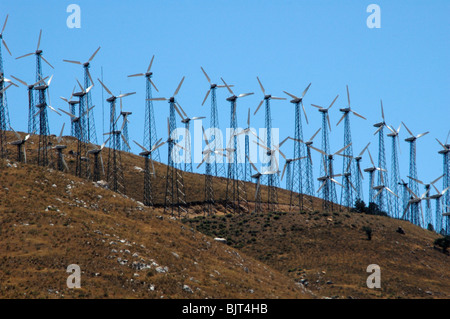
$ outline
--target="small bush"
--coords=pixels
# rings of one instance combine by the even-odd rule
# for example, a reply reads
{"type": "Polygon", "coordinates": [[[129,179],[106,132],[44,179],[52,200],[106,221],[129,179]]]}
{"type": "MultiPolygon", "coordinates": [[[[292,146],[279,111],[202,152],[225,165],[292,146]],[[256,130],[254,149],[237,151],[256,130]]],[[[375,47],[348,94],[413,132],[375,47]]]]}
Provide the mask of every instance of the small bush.
{"type": "Polygon", "coordinates": [[[367,235],[367,239],[370,241],[372,238],[372,232],[373,232],[371,228],[367,226],[363,226],[362,229],[366,234],[367,235]]]}

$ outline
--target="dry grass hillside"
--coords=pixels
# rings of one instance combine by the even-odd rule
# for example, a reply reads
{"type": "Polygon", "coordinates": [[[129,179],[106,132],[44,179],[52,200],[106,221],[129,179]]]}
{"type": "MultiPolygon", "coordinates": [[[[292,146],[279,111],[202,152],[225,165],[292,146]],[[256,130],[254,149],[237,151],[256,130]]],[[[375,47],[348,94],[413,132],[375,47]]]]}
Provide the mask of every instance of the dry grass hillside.
{"type": "MultiPolygon", "coordinates": [[[[289,192],[280,188],[278,212],[269,212],[263,204],[263,211],[258,214],[229,215],[220,204],[216,205],[217,215],[203,217],[204,175],[184,173],[188,203],[191,203],[190,215],[181,222],[164,214],[161,207],[153,209],[142,206],[144,160],[137,155],[121,152],[126,184],[126,197],[98,187],[93,183],[73,176],[75,157],[68,152],[76,150],[76,139],[69,137],[64,138],[68,148],[64,153],[71,172],[64,173],[33,165],[36,155],[37,136],[33,136],[26,145],[29,164],[15,164],[16,148],[8,145],[10,162],[1,161],[0,179],[0,297],[58,298],[64,297],[187,298],[301,298],[315,296],[319,297],[358,298],[450,298],[450,283],[447,277],[450,257],[432,246],[437,235],[406,222],[383,217],[348,212],[338,205],[334,213],[322,213],[320,198],[312,198],[313,207],[306,206],[304,212],[289,212],[289,192]],[[79,264],[83,271],[82,290],[68,290],[65,285],[66,277],[65,268],[72,263],[79,264]],[[382,288],[373,290],[366,288],[366,269],[369,264],[377,264],[381,267],[382,288]],[[372,227],[373,239],[367,240],[362,226],[372,227]],[[227,238],[228,246],[214,241],[215,236],[227,238]],[[406,231],[404,235],[395,232],[399,225],[406,231]],[[182,289],[187,284],[192,292],[182,289]],[[143,270],[135,269],[137,265],[144,266],[143,270]],[[305,291],[302,284],[313,293],[305,291]]],[[[156,175],[152,178],[156,204],[163,205],[164,197],[166,166],[155,162],[156,175]]],[[[214,178],[215,196],[219,202],[225,199],[226,179],[214,178]]],[[[254,197],[255,184],[246,183],[249,199],[254,197]]],[[[267,189],[262,186],[262,198],[267,198],[267,189]]],[[[108,149],[104,148],[103,153],[106,166],[108,149]]],[[[55,137],[50,137],[51,143],[56,144],[55,137]]]]}
{"type": "Polygon", "coordinates": [[[433,245],[434,240],[440,236],[434,233],[420,228],[408,222],[386,217],[344,212],[326,213],[317,212],[299,213],[266,212],[256,215],[198,217],[184,221],[186,225],[194,227],[207,235],[226,237],[230,245],[280,271],[294,280],[304,284],[317,295],[342,298],[450,298],[450,282],[448,278],[449,256],[433,245]],[[381,289],[367,289],[366,280],[369,275],[366,271],[369,264],[378,264],[381,269],[381,289]],[[372,228],[372,240],[368,240],[366,233],[361,229],[365,226],[372,228]],[[401,234],[396,231],[400,225],[406,234],[401,234]]]}
{"type": "Polygon", "coordinates": [[[2,161],[0,168],[0,298],[7,298],[187,298],[307,298],[311,296],[286,276],[260,262],[206,236],[185,225],[162,214],[160,209],[151,210],[128,198],[96,186],[92,183],[54,170],[29,164],[25,165],[2,161]],[[81,289],[70,290],[66,286],[67,276],[66,269],[69,264],[78,264],[82,269],[81,289]]]}

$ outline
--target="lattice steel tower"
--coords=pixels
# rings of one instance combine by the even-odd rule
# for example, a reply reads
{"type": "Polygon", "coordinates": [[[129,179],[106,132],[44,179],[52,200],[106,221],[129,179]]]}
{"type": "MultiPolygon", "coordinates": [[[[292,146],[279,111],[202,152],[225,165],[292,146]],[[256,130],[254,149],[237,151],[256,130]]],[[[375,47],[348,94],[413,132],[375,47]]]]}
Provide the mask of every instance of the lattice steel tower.
{"type": "MultiPolygon", "coordinates": [[[[421,137],[429,133],[427,132],[420,134],[416,136],[408,129],[406,125],[402,122],[408,132],[412,136],[404,140],[410,144],[410,155],[409,178],[410,176],[409,185],[409,189],[415,194],[419,194],[418,181],[417,183],[418,177],[417,173],[416,154],[416,140],[421,137]]],[[[415,202],[410,205],[409,218],[410,222],[414,223],[416,225],[421,226],[419,210],[421,203],[419,200],[419,202],[415,202]]]]}
{"type": "MultiPolygon", "coordinates": [[[[0,126],[1,124],[0,130],[5,131],[10,127],[9,111],[8,106],[7,97],[5,92],[6,90],[5,82],[7,82],[4,76],[5,73],[3,63],[2,48],[2,44],[11,56],[12,55],[4,39],[3,40],[3,35],[7,22],[9,15],[7,15],[4,22],[2,30],[0,34],[0,41],[1,39],[0,48],[0,79],[1,77],[0,86],[0,90],[2,93],[0,104],[0,126]]],[[[4,133],[0,133],[3,136],[1,137],[2,143],[2,157],[3,155],[3,141],[4,137],[4,133]]]]}
{"type": "Polygon", "coordinates": [[[242,180],[244,174],[243,171],[238,154],[239,152],[237,136],[237,126],[236,103],[238,98],[245,97],[254,93],[246,93],[236,96],[226,82],[221,78],[231,95],[226,100],[230,102],[230,125],[231,135],[228,148],[232,150],[233,158],[228,158],[227,184],[226,197],[226,208],[234,213],[247,212],[249,211],[245,184],[242,180]]]}
{"type": "MultiPolygon", "coordinates": [[[[204,99],[201,106],[203,106],[207,99],[209,95],[211,95],[210,118],[210,128],[215,130],[215,132],[220,132],[219,117],[216,93],[218,88],[224,88],[226,85],[219,85],[212,83],[210,78],[204,69],[201,66],[201,69],[210,85],[210,87],[206,94],[204,99]]],[[[217,158],[212,156],[211,165],[211,174],[214,176],[225,176],[225,163],[223,163],[223,159],[221,157],[217,158]],[[220,161],[217,160],[220,159],[220,161]]],[[[214,135],[214,139],[210,143],[212,149],[222,148],[222,141],[218,142],[217,138],[220,137],[214,135]]],[[[230,87],[234,87],[231,84],[230,87]]]]}
{"type": "MultiPolygon", "coordinates": [[[[332,210],[332,203],[337,203],[336,189],[334,183],[326,176],[332,176],[332,172],[328,172],[330,167],[332,167],[332,157],[331,159],[327,156],[322,154],[321,159],[321,163],[320,168],[321,172],[321,176],[318,180],[323,183],[319,190],[322,190],[321,196],[323,200],[324,210],[328,211],[331,207],[332,210]]],[[[329,135],[328,128],[331,132],[331,126],[329,116],[329,110],[333,105],[339,96],[338,94],[328,108],[324,108],[320,106],[312,104],[312,106],[317,107],[319,112],[322,114],[322,152],[326,154],[330,154],[329,135]]],[[[311,145],[310,147],[314,149],[311,145]]]]}
{"type": "MultiPolygon", "coordinates": [[[[343,167],[342,173],[343,175],[342,182],[343,186],[341,194],[341,205],[348,207],[353,207],[354,203],[355,196],[354,191],[357,192],[357,188],[355,187],[357,176],[355,164],[353,164],[353,150],[352,145],[344,150],[343,167]]],[[[356,112],[351,108],[349,90],[347,84],[346,89],[347,89],[348,105],[346,108],[341,108],[340,111],[344,114],[336,125],[337,127],[343,119],[344,121],[344,146],[352,144],[352,140],[350,120],[350,113],[353,113],[354,115],[366,120],[366,118],[356,112]]]]}
{"type": "MultiPolygon", "coordinates": [[[[397,130],[391,127],[392,132],[387,135],[392,138],[391,149],[391,177],[390,184],[394,193],[398,195],[400,188],[400,180],[401,182],[400,174],[398,152],[400,149],[399,132],[401,127],[401,123],[397,130]]],[[[391,216],[395,218],[400,218],[401,206],[401,199],[397,196],[392,197],[391,206],[392,212],[391,216]]]]}
{"type": "Polygon", "coordinates": [[[376,203],[381,211],[383,211],[392,216],[391,205],[391,199],[389,195],[384,187],[389,187],[389,181],[387,173],[387,168],[385,151],[384,134],[384,127],[386,127],[390,130],[385,121],[383,105],[381,100],[381,112],[383,121],[372,125],[377,128],[376,132],[374,134],[375,136],[378,132],[379,141],[378,158],[378,166],[381,170],[378,171],[378,176],[376,189],[380,189],[381,190],[380,194],[376,198],[376,203]]]}
{"type": "MultiPolygon", "coordinates": [[[[155,120],[152,95],[152,90],[151,86],[153,86],[157,92],[159,92],[156,86],[152,80],[153,73],[150,71],[152,66],[153,61],[155,56],[153,55],[149,65],[145,73],[140,73],[127,76],[130,77],[145,76],[146,89],[145,110],[144,135],[143,145],[146,149],[150,149],[152,145],[155,145],[157,141],[157,137],[155,120]]],[[[152,154],[152,160],[161,161],[159,149],[156,149],[154,154],[152,154]]]]}
{"type": "Polygon", "coordinates": [[[86,119],[82,119],[82,121],[87,123],[83,124],[86,128],[86,132],[83,134],[87,136],[87,141],[94,144],[97,144],[97,138],[95,126],[94,114],[92,110],[92,102],[91,93],[86,89],[93,85],[94,85],[94,81],[93,81],[89,71],[91,62],[100,49],[100,46],[85,63],[79,61],[67,60],[62,61],[80,65],[84,66],[83,67],[84,73],[84,88],[87,90],[85,99],[86,99],[85,104],[86,108],[91,110],[87,115],[86,119]]]}
{"type": "Polygon", "coordinates": [[[122,133],[122,129],[117,131],[117,120],[121,117],[119,116],[116,120],[116,100],[136,93],[135,92],[122,94],[116,96],[104,85],[100,79],[98,79],[99,82],[103,87],[111,96],[105,100],[110,104],[110,132],[104,134],[110,135],[108,154],[107,175],[107,180],[109,188],[114,191],[124,194],[125,192],[125,183],[122,166],[121,155],[120,148],[121,150],[121,138],[126,144],[126,141],[122,133]]]}
{"type": "MultiPolygon", "coordinates": [[[[298,158],[301,159],[292,163],[291,188],[291,205],[292,203],[292,196],[297,193],[298,199],[298,203],[299,209],[303,209],[303,194],[314,195],[314,183],[312,173],[312,162],[308,163],[311,159],[307,157],[305,162],[303,159],[306,153],[311,152],[305,149],[305,144],[301,143],[294,143],[294,158],[298,158]]],[[[303,126],[301,116],[301,109],[302,107],[306,122],[308,125],[308,120],[303,103],[303,98],[311,86],[311,82],[302,93],[301,98],[285,91],[282,91],[292,98],[291,103],[294,104],[294,115],[295,119],[294,134],[294,139],[297,141],[303,141],[303,126]]],[[[312,207],[312,198],[310,198],[310,204],[312,207]]]]}

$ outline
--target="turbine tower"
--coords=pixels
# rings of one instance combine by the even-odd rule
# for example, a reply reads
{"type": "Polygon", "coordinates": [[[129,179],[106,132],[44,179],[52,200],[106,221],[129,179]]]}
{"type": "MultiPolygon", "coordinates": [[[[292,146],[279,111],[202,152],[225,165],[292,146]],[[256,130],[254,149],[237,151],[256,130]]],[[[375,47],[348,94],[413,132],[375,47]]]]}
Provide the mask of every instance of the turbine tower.
{"type": "MultiPolygon", "coordinates": [[[[74,86],[74,88],[71,95],[69,99],[66,98],[61,96],[60,98],[68,104],[69,108],[69,112],[72,114],[76,114],[76,105],[80,103],[80,101],[72,100],[73,95],[74,97],[75,88],[74,86]]],[[[72,120],[71,123],[71,136],[75,137],[75,124],[72,120]]]]}
{"type": "Polygon", "coordinates": [[[426,198],[424,199],[427,200],[434,199],[435,201],[435,206],[434,225],[434,229],[436,233],[445,234],[446,232],[445,228],[447,228],[443,224],[443,217],[448,215],[449,214],[445,215],[444,211],[445,211],[443,206],[442,205],[442,201],[443,197],[448,191],[450,187],[448,187],[441,192],[433,185],[437,193],[426,198]]]}
{"type": "Polygon", "coordinates": [[[375,199],[374,192],[375,188],[374,186],[375,172],[377,171],[382,172],[387,170],[381,169],[383,168],[376,167],[370,152],[370,150],[368,150],[370,160],[373,166],[363,170],[363,171],[369,174],[369,200],[368,205],[372,202],[373,204],[375,199]]]}
{"type": "MultiPolygon", "coordinates": [[[[276,171],[267,170],[261,173],[251,161],[249,157],[248,160],[251,165],[256,172],[251,178],[256,179],[257,183],[256,182],[255,197],[255,208],[254,213],[257,213],[261,211],[261,190],[260,192],[261,177],[265,175],[271,175],[279,173],[276,171]]],[[[272,208],[269,202],[268,203],[268,207],[269,211],[272,208]]]]}
{"type": "Polygon", "coordinates": [[[129,121],[128,118],[131,114],[132,116],[132,112],[123,111],[122,100],[120,100],[120,116],[122,117],[123,123],[123,135],[126,142],[122,146],[122,151],[131,152],[131,148],[129,147],[130,143],[129,141],[128,126],[129,121]]]}
{"type": "MultiPolygon", "coordinates": [[[[140,73],[127,76],[132,77],[145,76],[146,89],[145,110],[144,138],[143,146],[148,149],[155,145],[157,141],[157,137],[155,120],[153,104],[152,99],[152,90],[151,86],[153,86],[157,92],[159,92],[156,86],[152,80],[153,73],[151,71],[152,64],[155,56],[153,55],[149,65],[145,73],[140,73]]],[[[158,148],[152,156],[152,160],[160,161],[160,153],[158,148]]]]}
{"type": "Polygon", "coordinates": [[[219,156],[226,156],[222,153],[223,149],[214,148],[208,140],[205,133],[203,126],[202,125],[203,137],[207,147],[203,152],[203,158],[201,162],[197,167],[197,170],[205,162],[205,201],[204,199],[205,207],[205,212],[210,216],[213,212],[215,200],[214,195],[213,182],[212,167],[211,163],[219,156]]]}
{"type": "MultiPolygon", "coordinates": [[[[399,194],[400,178],[399,162],[398,153],[400,150],[399,132],[401,127],[401,123],[396,131],[391,125],[391,133],[386,135],[392,138],[392,142],[391,147],[392,145],[391,158],[391,179],[390,183],[392,190],[395,194],[399,194]],[[398,145],[398,151],[397,150],[398,145]]],[[[401,205],[400,200],[397,196],[392,199],[391,205],[392,213],[392,217],[396,218],[400,218],[401,205]]]]}
{"type": "Polygon", "coordinates": [[[337,202],[335,189],[334,184],[344,187],[339,183],[335,179],[335,177],[339,177],[343,175],[341,174],[334,175],[333,164],[334,156],[338,155],[343,156],[347,155],[340,154],[352,145],[348,143],[348,145],[344,147],[332,154],[326,152],[310,145],[309,147],[317,151],[322,154],[325,159],[322,163],[324,167],[323,168],[325,174],[317,179],[322,183],[317,192],[319,192],[323,189],[322,193],[323,205],[323,211],[334,211],[334,204],[337,202]]]}
{"type": "MultiPolygon", "coordinates": [[[[298,143],[294,143],[294,158],[300,158],[300,160],[293,162],[291,184],[291,198],[293,194],[298,194],[299,200],[298,204],[300,209],[303,209],[303,194],[314,195],[314,184],[312,174],[312,163],[307,163],[310,159],[309,157],[304,164],[303,160],[304,156],[310,150],[305,150],[305,145],[298,143]]],[[[282,91],[292,98],[291,103],[294,104],[294,114],[295,118],[294,135],[294,140],[303,140],[303,128],[301,116],[301,108],[303,111],[307,125],[309,123],[303,103],[303,99],[312,84],[310,83],[302,93],[301,98],[285,91],[282,91]]],[[[312,207],[312,197],[310,203],[312,207]]]]}
{"type": "MultiPolygon", "coordinates": [[[[79,61],[67,60],[62,61],[75,64],[82,65],[84,70],[84,87],[87,91],[86,96],[86,109],[92,110],[92,102],[91,93],[87,89],[92,85],[93,87],[94,82],[89,71],[90,65],[91,62],[96,55],[100,49],[100,46],[85,63],[79,61]]],[[[95,127],[94,114],[92,111],[87,114],[87,123],[85,124],[87,129],[86,133],[87,137],[87,141],[94,144],[97,144],[97,137],[95,127]]]]}
{"type": "Polygon", "coordinates": [[[82,125],[81,120],[88,112],[89,114],[90,109],[86,110],[84,114],[80,114],[79,116],[75,116],[74,114],[67,112],[61,109],[58,109],[67,115],[71,118],[72,123],[75,123],[75,137],[77,140],[76,165],[75,174],[79,177],[85,177],[89,178],[89,172],[88,163],[85,159],[88,153],[87,148],[87,143],[86,139],[87,135],[83,131],[84,129],[82,125]]]}
{"type": "Polygon", "coordinates": [[[5,108],[4,110],[3,104],[5,91],[10,87],[13,85],[9,83],[9,85],[0,90],[0,158],[2,158],[6,157],[7,150],[6,147],[6,136],[7,122],[5,108]]]}
{"type": "Polygon", "coordinates": [[[250,107],[248,110],[247,124],[247,128],[240,131],[237,135],[237,136],[245,134],[245,154],[244,171],[244,175],[243,180],[246,181],[251,181],[251,166],[249,161],[250,153],[250,137],[249,133],[253,135],[258,138],[259,137],[255,134],[250,126],[250,107]]]}
{"type": "MultiPolygon", "coordinates": [[[[54,68],[43,56],[43,51],[39,49],[40,47],[41,38],[42,34],[42,30],[41,28],[39,35],[37,47],[36,51],[34,52],[29,53],[16,58],[16,60],[19,59],[29,56],[33,55],[33,53],[36,57],[36,81],[39,81],[43,79],[42,64],[42,60],[48,64],[53,70],[54,68]]],[[[41,92],[37,89],[36,92],[35,101],[39,101],[38,105],[46,102],[41,100],[41,92]]],[[[45,93],[44,95],[44,100],[45,98],[45,93]]]]}
{"type": "Polygon", "coordinates": [[[34,94],[33,90],[35,86],[48,78],[48,77],[45,78],[33,84],[28,84],[24,81],[12,75],[10,76],[22,84],[26,87],[27,87],[28,99],[28,133],[37,132],[38,128],[35,117],[34,116],[37,111],[35,107],[34,100],[34,94]]]}
{"type": "MultiPolygon", "coordinates": [[[[286,100],[286,98],[276,97],[266,93],[264,88],[258,76],[257,80],[260,86],[261,90],[263,94],[263,98],[260,102],[254,113],[255,116],[258,111],[264,102],[265,106],[265,124],[266,134],[264,137],[263,142],[268,150],[271,150],[273,142],[272,139],[272,125],[271,106],[271,100],[286,100]]],[[[275,190],[279,185],[279,179],[277,174],[267,174],[267,184],[270,189],[275,190]]],[[[273,170],[272,156],[269,156],[269,160],[266,167],[270,170],[273,170]]],[[[278,165],[276,165],[275,171],[278,171],[278,165]]],[[[272,199],[277,201],[277,198],[273,197],[272,199]]],[[[274,191],[273,195],[277,194],[274,191]]]]}
{"type": "Polygon", "coordinates": [[[431,205],[431,196],[430,189],[431,191],[431,186],[433,186],[438,194],[440,193],[437,189],[434,184],[441,179],[444,175],[442,175],[437,178],[429,183],[425,183],[420,180],[412,178],[413,177],[408,176],[408,178],[412,179],[416,182],[424,186],[425,190],[425,191],[424,195],[427,196],[423,199],[426,201],[425,210],[424,223],[424,227],[428,228],[431,225],[433,225],[433,219],[431,205]]]}
{"type": "MultiPolygon", "coordinates": [[[[312,200],[312,196],[315,196],[314,180],[313,175],[313,163],[311,155],[311,149],[307,146],[313,145],[313,141],[321,129],[320,127],[315,133],[308,141],[304,143],[306,147],[306,162],[305,173],[306,177],[305,184],[306,184],[305,193],[306,194],[310,196],[310,199],[311,205],[313,204],[312,200]]],[[[301,139],[293,139],[294,141],[299,142],[301,143],[301,139]]],[[[312,206],[310,207],[313,208],[312,206]]]]}
{"type": "Polygon", "coordinates": [[[227,148],[232,150],[233,158],[228,158],[227,184],[226,197],[226,207],[234,213],[244,211],[248,212],[248,207],[246,191],[244,182],[242,180],[244,174],[238,156],[239,148],[238,150],[237,131],[237,117],[236,113],[237,99],[254,94],[252,93],[244,93],[237,96],[234,93],[224,80],[221,78],[231,96],[225,99],[230,102],[230,125],[231,135],[228,147],[227,148]]]}
{"type": "Polygon", "coordinates": [[[88,156],[89,155],[93,155],[94,157],[94,162],[92,174],[92,179],[93,181],[97,181],[101,180],[100,168],[101,168],[102,176],[106,175],[105,174],[104,165],[102,155],[101,153],[103,149],[109,140],[110,138],[109,136],[108,139],[99,147],[95,147],[92,149],[87,151],[88,156]]]}
{"type": "MultiPolygon", "coordinates": [[[[402,122],[408,132],[412,136],[404,140],[410,144],[410,159],[409,176],[411,177],[409,183],[409,189],[411,193],[416,197],[419,192],[417,179],[418,179],[417,171],[416,156],[416,140],[421,137],[429,133],[429,132],[422,133],[416,136],[410,131],[406,125],[402,122]]],[[[413,201],[407,205],[411,207],[409,216],[410,218],[409,220],[416,225],[421,226],[419,217],[419,205],[421,201],[413,201]]]]}
{"type": "MultiPolygon", "coordinates": [[[[0,91],[2,91],[2,99],[0,103],[0,121],[5,124],[5,125],[0,128],[2,131],[6,128],[10,127],[9,111],[8,107],[7,98],[5,92],[5,82],[9,82],[4,79],[5,70],[4,72],[2,51],[0,43],[0,76],[2,80],[0,82],[0,91]]],[[[9,15],[7,15],[4,22],[2,30],[0,34],[0,38],[2,43],[7,51],[12,57],[12,55],[4,39],[3,40],[3,35],[8,19],[9,15]]]]}
{"type": "Polygon", "coordinates": [[[119,96],[115,96],[103,83],[99,78],[99,82],[110,96],[110,97],[105,100],[110,103],[110,129],[109,133],[105,133],[105,135],[112,135],[109,141],[107,173],[107,182],[110,189],[116,192],[125,193],[125,186],[121,158],[121,145],[120,136],[124,142],[127,143],[122,133],[122,129],[118,131],[116,126],[117,122],[116,117],[116,100],[136,93],[136,92],[120,94],[119,96]]]}
{"type": "MultiPolygon", "coordinates": [[[[321,158],[321,177],[317,180],[324,182],[318,191],[322,190],[322,198],[326,200],[324,209],[329,209],[328,205],[331,203],[337,203],[337,199],[335,185],[336,183],[332,182],[330,178],[325,178],[328,176],[333,176],[332,172],[328,172],[327,168],[331,166],[331,160],[328,156],[324,155],[321,158]]],[[[311,105],[317,108],[322,115],[322,154],[330,154],[329,135],[328,128],[331,132],[331,125],[329,115],[329,110],[333,105],[339,96],[338,94],[327,109],[320,106],[312,104],[311,105]]],[[[310,145],[310,146],[312,149],[319,150],[310,145]]]]}
{"type": "Polygon", "coordinates": [[[369,144],[370,145],[370,141],[363,150],[354,158],[355,160],[356,166],[355,170],[356,174],[354,179],[355,183],[356,192],[355,197],[356,200],[360,200],[362,201],[364,200],[362,184],[362,180],[364,179],[361,167],[361,163],[362,157],[364,153],[368,148],[369,144]]]}
{"type": "Polygon", "coordinates": [[[57,143],[59,143],[52,148],[57,151],[57,157],[56,161],[57,163],[56,168],[60,171],[64,171],[65,168],[67,172],[68,171],[69,171],[68,165],[64,159],[64,155],[63,155],[62,151],[67,148],[67,146],[61,144],[62,139],[62,135],[64,130],[65,123],[63,123],[62,128],[58,137],[57,138],[57,143]]]}
{"type": "Polygon", "coordinates": [[[184,186],[184,181],[183,172],[176,163],[179,163],[179,156],[178,151],[175,147],[183,149],[185,148],[178,144],[172,137],[171,126],[169,118],[167,118],[168,139],[164,142],[168,144],[168,161],[166,179],[166,184],[164,208],[164,212],[166,212],[170,209],[171,216],[173,217],[176,208],[179,218],[183,214],[187,215],[186,204],[186,194],[184,186]]]}
{"type": "Polygon", "coordinates": [[[38,165],[43,166],[48,166],[48,154],[47,150],[48,142],[48,135],[50,135],[47,111],[47,107],[54,112],[61,116],[61,114],[54,109],[51,105],[49,92],[48,89],[50,85],[53,75],[47,82],[39,85],[34,88],[39,94],[39,103],[35,106],[40,110],[34,115],[39,117],[39,136],[38,159],[38,165]],[[47,104],[46,95],[47,95],[49,101],[47,104]]]}
{"type": "Polygon", "coordinates": [[[205,117],[191,117],[193,118],[188,117],[184,110],[183,110],[180,105],[179,109],[183,113],[185,117],[180,113],[179,114],[182,120],[181,121],[185,126],[185,149],[184,156],[185,154],[184,167],[184,171],[189,172],[193,172],[192,165],[191,144],[190,126],[190,122],[194,120],[198,120],[205,119],[205,117]]]}
{"type": "Polygon", "coordinates": [[[29,138],[31,135],[32,134],[27,134],[23,139],[11,126],[10,128],[16,136],[17,140],[11,142],[10,144],[13,145],[17,146],[18,150],[18,152],[17,161],[20,163],[26,163],[27,161],[26,154],[25,143],[29,138]]]}
{"type": "MultiPolygon", "coordinates": [[[[450,134],[450,130],[445,143],[445,144],[441,143],[438,139],[436,139],[438,143],[444,148],[437,153],[442,154],[443,158],[443,176],[444,174],[443,183],[443,189],[447,189],[450,185],[450,145],[448,141],[450,134]]],[[[444,210],[450,210],[450,192],[446,192],[445,196],[443,198],[443,206],[444,210]]],[[[447,217],[446,220],[446,225],[445,225],[447,233],[450,233],[450,217],[447,217]]]]}
{"type": "Polygon", "coordinates": [[[143,201],[144,205],[149,206],[154,206],[152,187],[151,179],[151,175],[155,176],[155,172],[154,165],[152,157],[152,153],[160,147],[166,143],[164,142],[160,143],[161,139],[159,139],[156,144],[152,146],[150,150],[146,149],[146,148],[135,141],[133,142],[137,145],[143,150],[139,155],[144,157],[145,161],[144,178],[144,190],[143,201]],[[150,172],[150,162],[152,166],[152,172],[150,172]]]}
{"type": "Polygon", "coordinates": [[[169,105],[168,132],[168,138],[166,142],[168,145],[168,162],[166,178],[166,184],[164,210],[166,213],[169,208],[173,217],[175,208],[177,209],[178,215],[180,217],[182,213],[187,215],[186,204],[186,195],[184,185],[184,180],[183,173],[181,169],[181,162],[178,147],[186,151],[185,148],[176,143],[174,139],[174,132],[176,129],[176,112],[180,115],[181,113],[177,105],[179,105],[175,98],[177,95],[184,81],[185,77],[183,76],[172,97],[168,98],[160,97],[162,98],[153,98],[150,100],[159,101],[168,101],[169,105]],[[176,145],[178,149],[174,149],[176,145]]]}
{"type": "Polygon", "coordinates": [[[379,140],[378,163],[378,167],[383,170],[378,170],[378,174],[377,187],[381,188],[381,193],[377,196],[377,200],[376,202],[380,210],[386,212],[392,217],[391,204],[390,197],[386,190],[383,186],[389,187],[389,181],[387,171],[386,157],[385,153],[384,132],[384,126],[393,133],[395,132],[386,124],[384,113],[383,104],[381,99],[381,113],[383,121],[372,125],[377,128],[374,135],[378,134],[379,140]]]}
{"type": "MultiPolygon", "coordinates": [[[[341,194],[341,205],[348,207],[353,207],[355,195],[353,191],[354,189],[357,194],[357,190],[354,186],[356,183],[356,171],[354,165],[352,165],[353,155],[353,149],[351,146],[345,150],[343,155],[346,155],[343,160],[343,177],[342,182],[343,186],[341,194]]],[[[337,127],[343,119],[344,121],[344,146],[347,145],[352,144],[352,140],[350,120],[350,113],[352,113],[356,116],[366,120],[366,118],[356,112],[351,108],[349,90],[347,84],[346,89],[347,89],[348,105],[346,108],[341,108],[340,111],[344,114],[336,125],[337,127]]]]}
{"type": "MultiPolygon", "coordinates": [[[[210,128],[214,130],[215,132],[219,132],[220,128],[219,123],[219,115],[218,111],[217,102],[216,92],[217,88],[224,88],[226,85],[218,85],[212,82],[205,70],[201,66],[201,69],[207,80],[210,85],[210,87],[206,94],[204,99],[202,105],[202,107],[211,93],[210,122],[210,128]]],[[[225,166],[220,157],[221,162],[217,162],[217,158],[211,162],[211,171],[212,175],[217,176],[225,176],[225,166]]],[[[213,149],[222,148],[222,141],[218,142],[217,138],[220,137],[214,135],[214,139],[210,143],[211,148],[213,149]]],[[[230,87],[234,87],[231,84],[230,87]]]]}
{"type": "MultiPolygon", "coordinates": [[[[278,176],[279,172],[279,165],[276,156],[276,152],[280,153],[285,160],[286,156],[281,152],[280,148],[290,137],[286,137],[281,143],[272,146],[272,148],[267,147],[267,145],[261,144],[259,142],[253,141],[258,145],[266,150],[266,154],[270,159],[270,166],[264,166],[265,171],[272,172],[268,174],[262,174],[269,176],[269,182],[271,179],[270,175],[274,175],[274,171],[278,176]]],[[[268,188],[268,196],[267,205],[269,210],[276,210],[278,203],[278,194],[277,187],[273,184],[269,183],[268,188]]],[[[263,144],[263,142],[258,136],[259,141],[263,144]]],[[[291,206],[293,201],[291,197],[291,206]]]]}

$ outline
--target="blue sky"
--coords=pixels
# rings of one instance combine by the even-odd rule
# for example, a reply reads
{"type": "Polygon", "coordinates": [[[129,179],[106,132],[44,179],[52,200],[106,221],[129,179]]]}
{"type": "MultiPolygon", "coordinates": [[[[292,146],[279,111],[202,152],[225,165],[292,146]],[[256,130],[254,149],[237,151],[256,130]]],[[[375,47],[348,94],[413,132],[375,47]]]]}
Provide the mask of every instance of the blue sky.
{"type": "MultiPolygon", "coordinates": [[[[445,140],[449,129],[450,107],[450,62],[448,58],[450,26],[447,21],[450,10],[450,1],[349,1],[299,1],[192,1],[62,1],[2,0],[0,7],[1,24],[8,13],[10,18],[3,36],[14,56],[9,56],[3,47],[4,66],[7,76],[12,74],[28,82],[35,78],[35,62],[33,57],[17,60],[13,58],[35,51],[39,30],[44,29],[41,44],[46,59],[55,66],[55,71],[44,64],[45,75],[54,74],[51,90],[53,107],[66,107],[58,96],[69,96],[77,78],[82,80],[82,67],[62,62],[63,59],[86,61],[98,46],[102,46],[91,67],[92,78],[100,77],[100,68],[103,67],[105,83],[114,93],[136,91],[136,95],[124,99],[124,107],[132,112],[130,138],[142,141],[145,90],[143,78],[126,78],[130,74],[144,72],[152,56],[156,56],[153,66],[154,81],[161,93],[153,92],[154,96],[171,96],[182,77],[187,76],[177,99],[190,116],[209,116],[209,101],[200,106],[209,85],[200,70],[202,65],[216,83],[222,78],[235,85],[235,93],[256,92],[254,96],[243,98],[238,105],[239,124],[244,127],[248,108],[254,111],[263,96],[255,77],[260,77],[268,93],[283,97],[283,90],[299,95],[311,81],[311,87],[304,101],[309,119],[309,126],[303,119],[305,140],[321,126],[319,113],[310,103],[328,106],[336,95],[340,96],[330,112],[332,125],[331,151],[343,147],[343,125],[335,126],[341,115],[338,109],[347,105],[345,85],[349,84],[352,108],[369,120],[352,117],[353,149],[356,154],[370,141],[370,151],[376,158],[378,143],[373,125],[381,120],[379,99],[383,99],[387,122],[397,127],[403,120],[415,134],[430,131],[428,135],[418,140],[418,176],[428,182],[442,173],[442,157],[436,153],[440,148],[434,138],[445,140]],[[70,29],[66,26],[67,6],[73,2],[81,7],[81,29],[70,29]],[[381,29],[368,29],[366,7],[373,2],[381,7],[381,29]]],[[[24,87],[8,90],[8,99],[12,126],[18,130],[26,131],[27,98],[24,87]]],[[[287,101],[273,101],[272,106],[273,126],[280,128],[280,138],[293,134],[293,106],[287,101]]],[[[92,92],[98,138],[102,139],[102,112],[101,87],[97,83],[92,92]]],[[[158,135],[163,138],[166,133],[164,122],[169,113],[166,102],[155,102],[158,135]]],[[[408,175],[409,159],[409,145],[403,141],[408,135],[402,127],[400,167],[403,179],[408,175]]],[[[218,97],[221,129],[229,126],[229,104],[225,100],[227,92],[219,90],[218,97]]],[[[69,124],[68,118],[50,114],[51,133],[59,131],[63,121],[69,124]]],[[[252,126],[258,128],[264,126],[264,113],[261,109],[252,120],[252,126]]],[[[282,150],[292,157],[293,145],[288,142],[282,150]]],[[[390,168],[390,140],[386,138],[388,164],[390,168]]],[[[318,177],[319,156],[315,156],[315,173],[318,177]]],[[[363,167],[369,167],[369,161],[365,157],[363,167]]],[[[320,134],[315,143],[320,146],[320,134]]],[[[338,161],[336,170],[342,169],[338,161]]]]}

